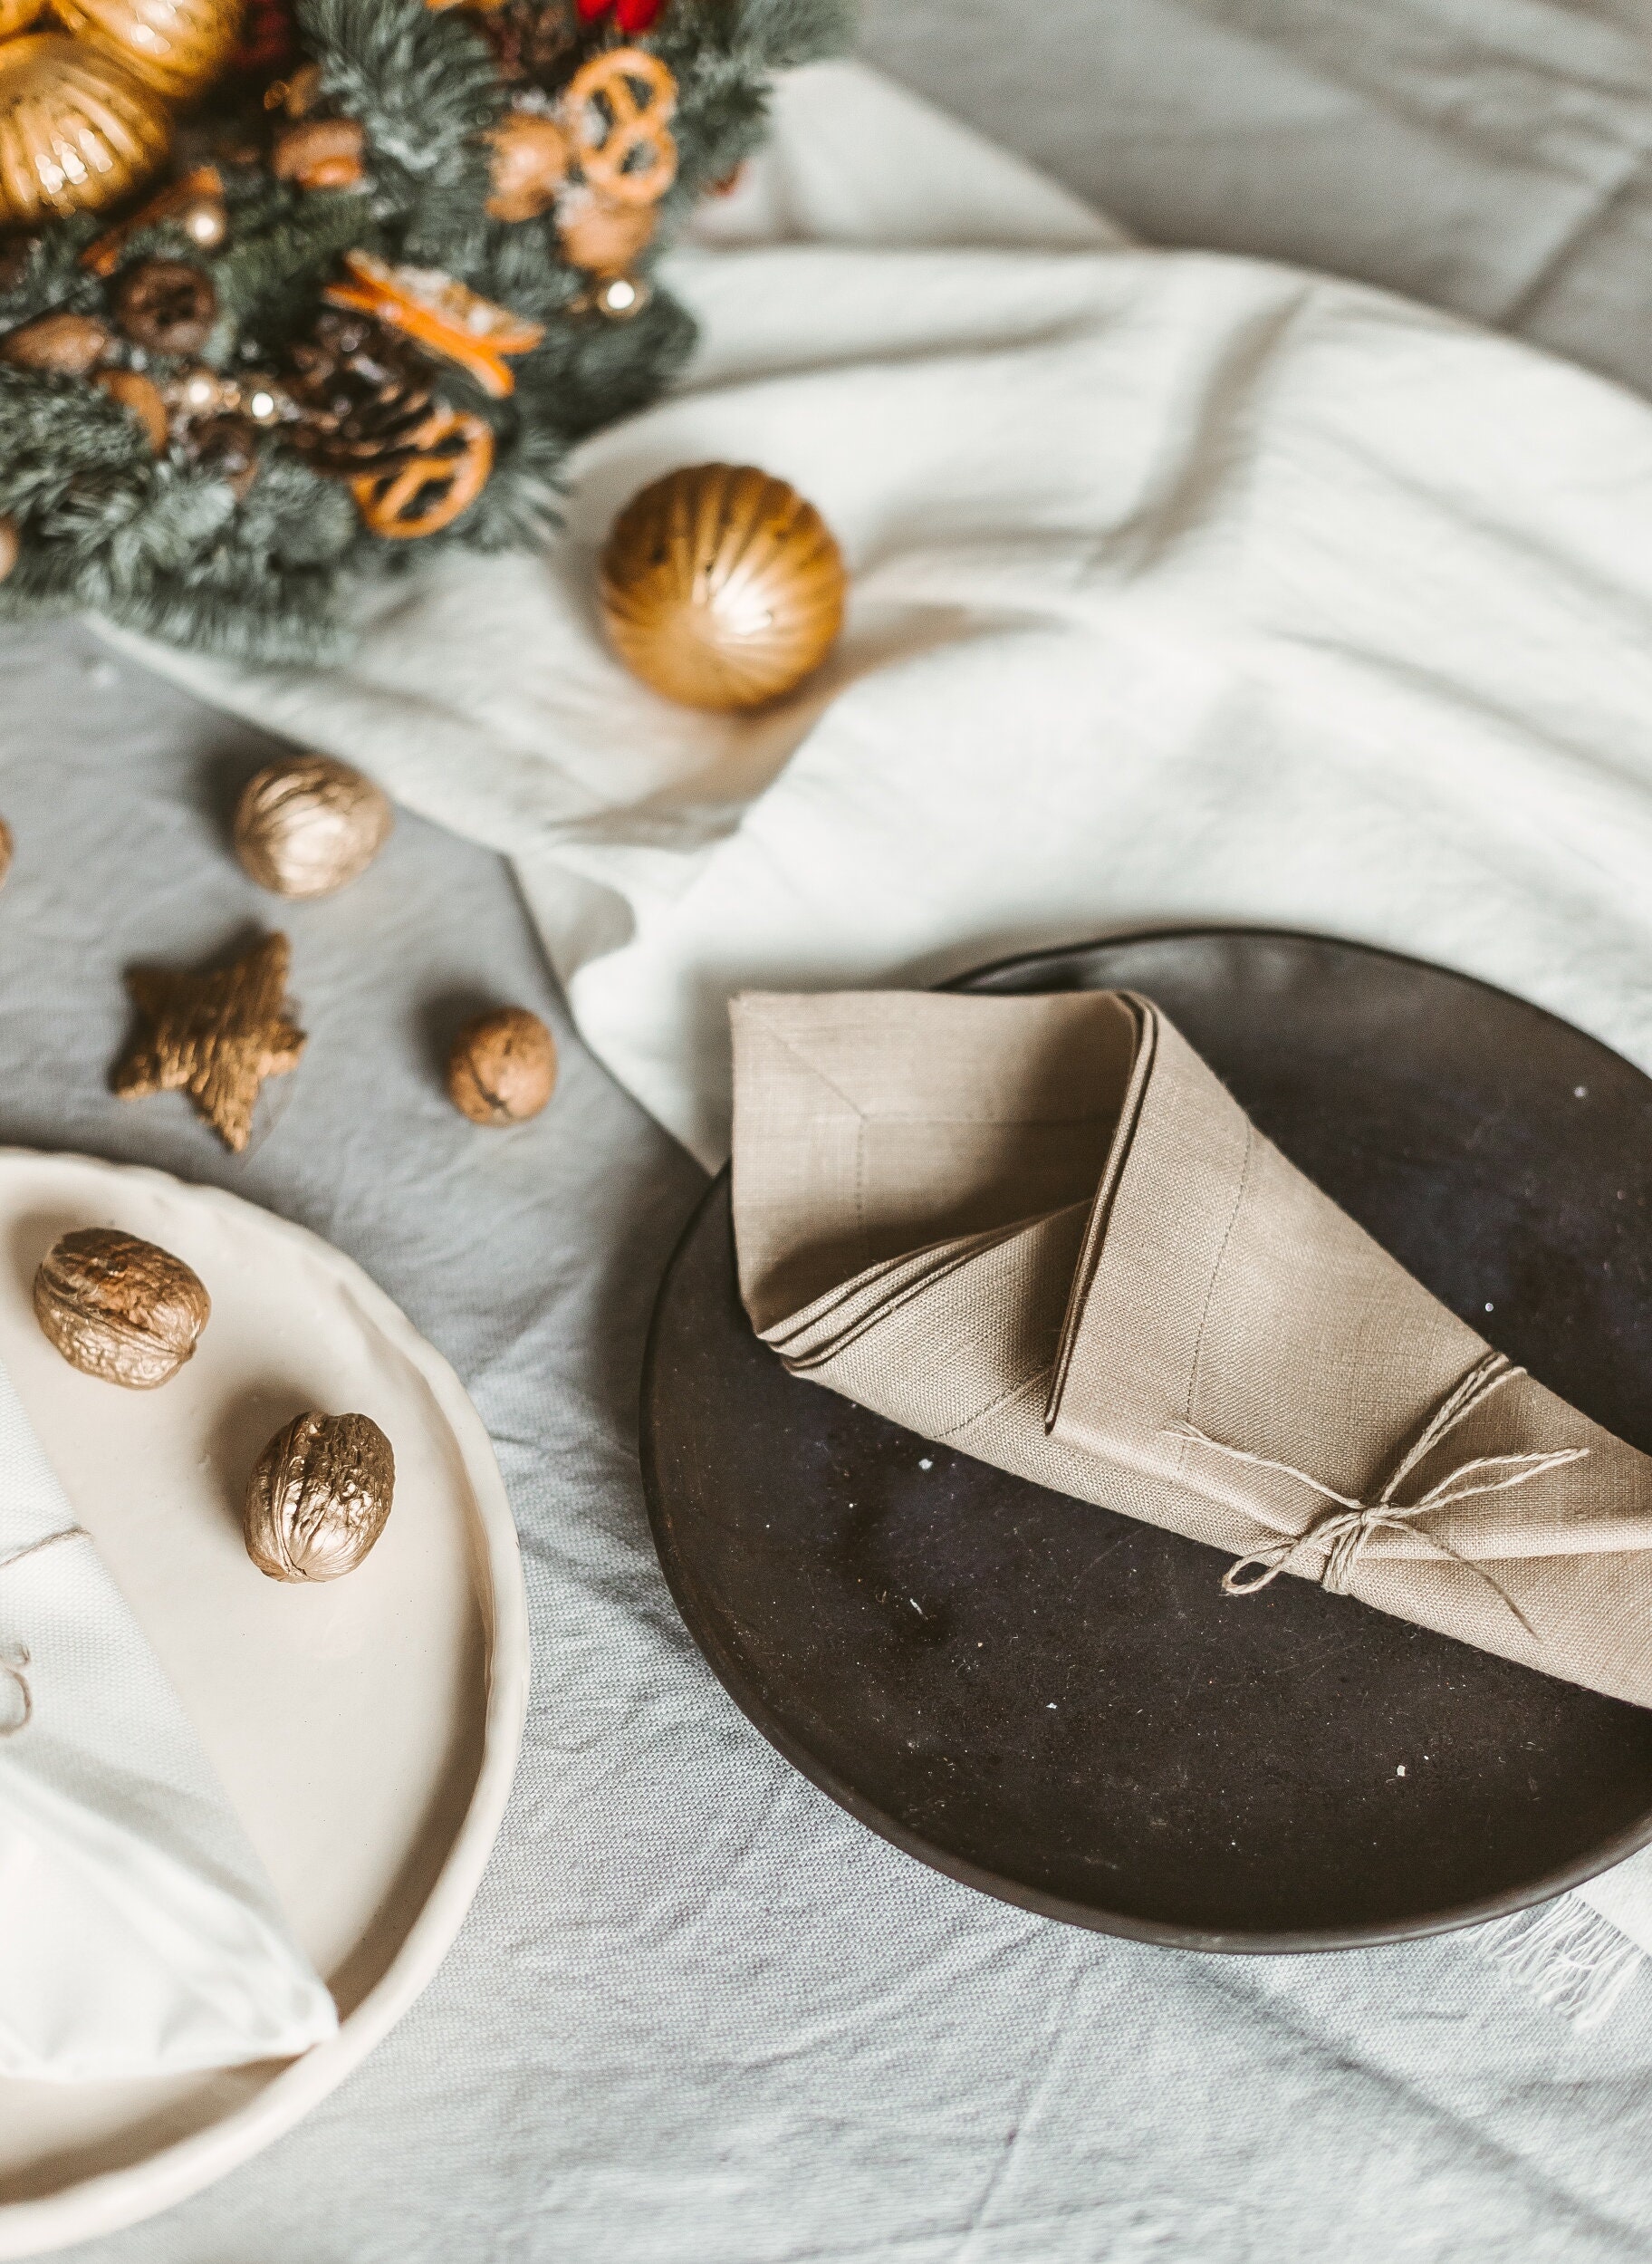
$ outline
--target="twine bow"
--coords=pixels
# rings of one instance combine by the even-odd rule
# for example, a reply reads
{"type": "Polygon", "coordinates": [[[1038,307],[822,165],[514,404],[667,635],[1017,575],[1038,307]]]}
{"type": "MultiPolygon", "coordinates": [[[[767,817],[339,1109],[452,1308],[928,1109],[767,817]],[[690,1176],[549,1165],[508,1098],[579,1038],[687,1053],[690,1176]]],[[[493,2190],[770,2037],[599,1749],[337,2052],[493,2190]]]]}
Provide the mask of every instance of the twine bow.
{"type": "Polygon", "coordinates": [[[1415,1533],[1439,1553],[1474,1573],[1503,1603],[1534,1642],[1540,1641],[1522,1610],[1483,1565],[1463,1556],[1441,1536],[1420,1527],[1417,1519],[1471,1498],[1516,1488],[1556,1469],[1588,1457],[1589,1448],[1474,1458],[1459,1465],[1415,1502],[1405,1506],[1395,1498],[1407,1479],[1429,1453],[1499,1390],[1526,1372],[1494,1351],[1467,1373],[1440,1404],[1372,1502],[1349,1497],[1295,1466],[1225,1444],[1186,1421],[1170,1427],[1175,1434],[1196,1442],[1228,1460],[1295,1478],[1332,1506],[1302,1532],[1237,1558],[1221,1580],[1225,1594],[1248,1595],[1267,1587],[1304,1547],[1317,1546],[1327,1551],[1320,1585],[1333,1594],[1348,1594],[1358,1565],[1372,1536],[1381,1530],[1415,1533]],[[1247,1580],[1252,1566],[1262,1570],[1247,1580]]]}
{"type": "MultiPolygon", "coordinates": [[[[19,1643],[0,1649],[0,1674],[15,1687],[22,1711],[14,1719],[0,1722],[0,1740],[15,1735],[29,1726],[34,1715],[33,1693],[26,1672],[32,1662],[28,1646],[19,1643]]],[[[0,1557],[0,1573],[61,1542],[83,1536],[86,1528],[72,1525],[48,1535],[0,1557]]]]}

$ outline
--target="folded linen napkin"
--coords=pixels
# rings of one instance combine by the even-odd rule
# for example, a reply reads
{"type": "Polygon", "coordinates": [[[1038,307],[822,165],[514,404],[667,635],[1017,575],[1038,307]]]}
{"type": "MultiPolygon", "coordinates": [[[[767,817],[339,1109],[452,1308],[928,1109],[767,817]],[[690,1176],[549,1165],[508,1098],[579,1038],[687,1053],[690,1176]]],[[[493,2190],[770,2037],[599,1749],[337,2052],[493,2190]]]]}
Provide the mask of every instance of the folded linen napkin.
{"type": "Polygon", "coordinates": [[[337,2032],[337,2014],[329,1993],[290,1934],[273,1893],[159,1666],[50,1469],[5,1371],[0,1368],[0,2076],[68,2082],[168,2075],[295,2057],[337,2032]]]}
{"type": "Polygon", "coordinates": [[[1447,1635],[1635,1704],[1652,1705],[1652,1460],[1598,1427],[1502,1355],[1437,1301],[1271,1144],[1156,1006],[1123,993],[986,998],[890,993],[744,996],[733,1008],[735,1072],[734,1205],[742,1294],[754,1325],[791,1368],[904,1425],[1045,1486],[1131,1514],[1227,1552],[1235,1594],[1292,1572],[1447,1635]]]}

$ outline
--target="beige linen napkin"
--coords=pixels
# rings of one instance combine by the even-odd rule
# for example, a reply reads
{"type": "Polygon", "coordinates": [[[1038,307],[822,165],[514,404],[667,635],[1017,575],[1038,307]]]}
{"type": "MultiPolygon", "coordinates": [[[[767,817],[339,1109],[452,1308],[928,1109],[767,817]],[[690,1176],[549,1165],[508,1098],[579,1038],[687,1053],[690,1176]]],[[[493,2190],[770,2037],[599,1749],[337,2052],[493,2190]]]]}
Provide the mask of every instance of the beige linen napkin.
{"type": "Polygon", "coordinates": [[[1484,1649],[1638,1704],[1652,1704],[1652,1461],[1579,1414],[1454,1316],[1261,1135],[1213,1074],[1150,1001],[1115,992],[1006,998],[854,993],[745,996],[735,1002],[734,1203],[742,1294],[755,1328],[792,1369],[904,1425],[1039,1483],[1175,1530],[1228,1554],[1211,1572],[1235,1594],[1288,1571],[1484,1649]]]}

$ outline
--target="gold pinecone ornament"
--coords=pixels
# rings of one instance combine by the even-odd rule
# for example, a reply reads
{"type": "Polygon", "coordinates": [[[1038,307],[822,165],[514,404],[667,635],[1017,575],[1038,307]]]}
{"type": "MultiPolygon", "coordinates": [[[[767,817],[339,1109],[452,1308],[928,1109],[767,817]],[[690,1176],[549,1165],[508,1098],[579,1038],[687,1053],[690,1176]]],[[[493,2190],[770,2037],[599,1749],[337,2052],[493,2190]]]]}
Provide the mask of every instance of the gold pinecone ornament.
{"type": "Polygon", "coordinates": [[[791,692],[825,659],[841,627],[848,578],[839,546],[819,513],[792,487],[754,467],[712,464],[681,468],[642,490],[616,519],[601,560],[601,600],[610,641],[625,664],[652,688],[683,705],[729,711],[760,705],[791,692]]]}

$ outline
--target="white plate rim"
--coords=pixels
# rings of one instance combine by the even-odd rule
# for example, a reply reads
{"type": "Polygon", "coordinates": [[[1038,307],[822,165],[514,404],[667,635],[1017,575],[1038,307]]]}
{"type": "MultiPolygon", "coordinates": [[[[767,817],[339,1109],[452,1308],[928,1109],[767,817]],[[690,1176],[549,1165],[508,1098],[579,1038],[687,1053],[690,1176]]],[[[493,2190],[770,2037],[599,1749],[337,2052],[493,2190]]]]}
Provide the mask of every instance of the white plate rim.
{"type": "Polygon", "coordinates": [[[482,1762],[465,1817],[422,1908],[387,1970],[331,2039],[291,2064],[246,2105],[205,2129],[123,2168],[98,2174],[47,2197],[0,2205],[0,2264],[11,2264],[131,2227],[180,2202],[256,2155],[286,2133],[358,2067],[418,1998],[454,1941],[479,1888],[511,1793],[525,1729],[530,1669],[525,1581],[516,1528],[491,1440],[455,1370],[359,1265],[315,1232],[226,1189],[187,1181],[156,1167],[119,1163],[81,1153],[0,1145],[0,1172],[14,1162],[82,1165],[118,1184],[148,1181],[231,1216],[253,1211],[262,1229],[303,1246],[312,1260],[344,1284],[366,1315],[428,1384],[455,1440],[477,1508],[490,1595],[482,1762]]]}

